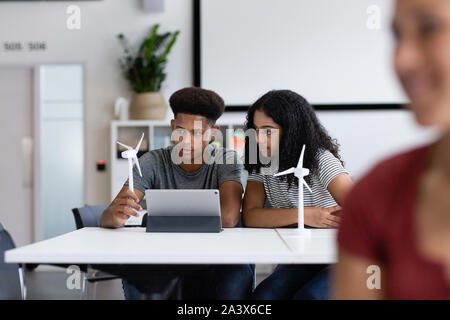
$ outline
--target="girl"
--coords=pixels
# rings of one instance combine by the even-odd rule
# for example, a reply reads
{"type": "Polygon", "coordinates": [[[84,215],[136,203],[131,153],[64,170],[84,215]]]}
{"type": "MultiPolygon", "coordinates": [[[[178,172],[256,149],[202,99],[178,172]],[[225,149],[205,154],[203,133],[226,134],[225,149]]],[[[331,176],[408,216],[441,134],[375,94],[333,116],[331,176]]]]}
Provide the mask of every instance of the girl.
{"type": "Polygon", "coordinates": [[[410,107],[418,123],[424,126],[440,127],[441,137],[435,142],[395,156],[379,164],[358,183],[349,195],[344,208],[343,221],[338,235],[339,251],[334,297],[340,299],[450,299],[450,98],[450,0],[397,0],[393,24],[396,46],[394,61],[396,73],[410,101],[410,107]],[[367,271],[370,265],[372,274],[369,281],[367,271]]]}
{"type": "MultiPolygon", "coordinates": [[[[246,162],[246,169],[249,173],[243,208],[243,224],[248,227],[275,228],[293,226],[297,223],[298,207],[298,180],[293,174],[275,178],[273,174],[297,166],[302,146],[306,146],[303,166],[311,171],[305,179],[312,190],[312,194],[304,186],[305,225],[318,228],[335,228],[339,226],[340,218],[337,214],[344,198],[352,186],[352,182],[340,159],[337,142],[330,137],[319,122],[311,105],[301,96],[289,90],[269,91],[249,108],[247,119],[247,129],[255,129],[258,149],[258,160],[254,164],[246,162]],[[270,167],[262,164],[270,162],[270,167]],[[272,165],[278,162],[278,166],[272,165]]],[[[279,265],[270,276],[259,285],[254,292],[253,299],[326,299],[328,291],[328,269],[326,265],[279,265]]]]}

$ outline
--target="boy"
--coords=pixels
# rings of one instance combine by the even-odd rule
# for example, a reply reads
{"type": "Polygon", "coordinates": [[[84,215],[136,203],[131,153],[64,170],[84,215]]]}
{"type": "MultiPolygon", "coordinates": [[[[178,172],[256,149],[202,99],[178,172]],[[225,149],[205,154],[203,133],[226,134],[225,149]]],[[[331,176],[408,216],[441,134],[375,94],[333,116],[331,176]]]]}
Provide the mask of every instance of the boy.
{"type": "MultiPolygon", "coordinates": [[[[242,194],[241,175],[243,167],[239,162],[235,152],[218,148],[209,142],[215,138],[215,133],[220,128],[214,123],[223,114],[225,106],[222,98],[216,92],[195,87],[181,89],[170,97],[170,106],[175,117],[171,122],[172,135],[175,145],[164,149],[154,150],[143,155],[139,160],[142,172],[142,177],[134,169],[134,193],[129,190],[126,183],[114,200],[101,216],[100,223],[102,227],[115,228],[123,226],[129,217],[138,215],[133,209],[138,211],[142,209],[139,204],[147,189],[219,189],[222,224],[224,228],[235,227],[239,221],[242,194]]],[[[164,268],[156,267],[148,267],[148,273],[155,277],[163,269],[167,269],[166,276],[180,275],[184,276],[183,294],[185,299],[190,288],[186,283],[202,274],[202,282],[212,284],[207,297],[222,299],[244,299],[251,290],[253,283],[253,274],[251,266],[245,265],[201,266],[196,267],[174,266],[164,268]]],[[[131,292],[127,292],[130,286],[124,281],[124,287],[126,298],[131,297],[131,292]]],[[[151,289],[152,285],[146,285],[146,290],[151,289]]],[[[133,283],[137,284],[138,280],[132,278],[133,283]]]]}

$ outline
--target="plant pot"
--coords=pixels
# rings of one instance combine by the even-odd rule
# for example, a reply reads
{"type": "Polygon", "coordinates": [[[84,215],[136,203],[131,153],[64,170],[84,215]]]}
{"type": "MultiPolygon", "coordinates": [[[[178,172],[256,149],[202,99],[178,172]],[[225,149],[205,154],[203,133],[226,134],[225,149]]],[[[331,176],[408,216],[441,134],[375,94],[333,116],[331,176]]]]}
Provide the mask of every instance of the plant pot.
{"type": "Polygon", "coordinates": [[[130,118],[136,120],[164,120],[166,116],[168,106],[161,92],[148,92],[146,93],[140,93],[136,94],[131,104],[130,109],[130,118]]]}

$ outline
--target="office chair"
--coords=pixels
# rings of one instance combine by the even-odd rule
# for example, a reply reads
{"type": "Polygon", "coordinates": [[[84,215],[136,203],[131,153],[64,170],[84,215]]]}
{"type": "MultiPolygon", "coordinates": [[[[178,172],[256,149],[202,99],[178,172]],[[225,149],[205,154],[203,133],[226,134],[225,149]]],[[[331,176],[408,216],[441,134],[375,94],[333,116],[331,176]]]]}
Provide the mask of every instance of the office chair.
{"type": "MultiPolygon", "coordinates": [[[[85,205],[84,207],[72,209],[77,229],[80,229],[84,227],[100,227],[100,218],[103,212],[108,207],[103,205],[95,206],[91,206],[85,205]]],[[[89,283],[94,283],[93,296],[95,300],[97,286],[98,282],[116,279],[120,279],[120,277],[101,271],[95,269],[88,265],[84,265],[80,266],[80,269],[83,273],[82,299],[87,299],[89,296],[89,283]]],[[[150,295],[144,293],[142,296],[143,299],[157,300],[162,299],[167,299],[179,290],[179,278],[175,281],[171,281],[166,288],[159,293],[158,294],[150,295]]],[[[145,215],[142,222],[142,226],[145,226],[147,217],[145,215]]]]}
{"type": "Polygon", "coordinates": [[[4,263],[4,255],[5,251],[15,248],[15,245],[10,235],[4,228],[0,222],[0,300],[25,300],[26,294],[26,289],[24,284],[24,280],[23,271],[21,265],[12,263],[4,263]]]}
{"type": "MultiPolygon", "coordinates": [[[[85,227],[99,227],[100,223],[100,218],[103,212],[108,207],[103,205],[97,206],[91,206],[85,205],[84,207],[72,209],[77,229],[85,227]]],[[[94,283],[94,290],[93,295],[95,300],[97,282],[115,279],[120,279],[120,277],[104,272],[96,270],[88,265],[84,265],[79,267],[83,272],[82,299],[87,299],[89,296],[88,283],[94,283]]],[[[180,296],[180,279],[176,278],[169,282],[167,286],[157,294],[150,294],[142,293],[142,299],[157,300],[165,300],[172,297],[179,298],[180,296]]],[[[145,214],[143,218],[141,226],[146,226],[147,214],[145,214]]]]}
{"type": "MultiPolygon", "coordinates": [[[[98,282],[112,280],[121,278],[108,273],[97,270],[93,268],[89,265],[79,265],[80,269],[83,274],[83,280],[81,294],[81,299],[88,299],[90,294],[89,289],[89,284],[93,284],[93,300],[96,296],[97,286],[98,282]]],[[[84,227],[100,227],[100,218],[103,211],[108,207],[103,205],[97,206],[91,206],[85,205],[84,207],[72,209],[77,229],[80,229],[84,227]]]]}

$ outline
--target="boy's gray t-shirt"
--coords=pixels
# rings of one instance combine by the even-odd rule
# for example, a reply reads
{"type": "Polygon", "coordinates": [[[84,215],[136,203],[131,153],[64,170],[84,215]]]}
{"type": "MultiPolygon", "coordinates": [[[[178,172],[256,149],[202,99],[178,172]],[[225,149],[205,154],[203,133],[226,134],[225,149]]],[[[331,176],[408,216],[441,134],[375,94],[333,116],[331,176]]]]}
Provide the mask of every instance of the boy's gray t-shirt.
{"type": "MultiPolygon", "coordinates": [[[[152,150],[144,154],[139,158],[139,162],[143,176],[141,178],[135,166],[133,172],[134,187],[144,193],[148,189],[218,189],[223,182],[228,181],[235,181],[241,184],[241,177],[243,169],[243,165],[234,150],[227,150],[223,148],[218,148],[211,144],[206,148],[214,148],[207,153],[213,155],[207,159],[208,161],[200,169],[193,173],[188,173],[181,169],[177,164],[172,161],[171,156],[173,145],[163,149],[152,150]]],[[[128,185],[128,178],[125,184],[128,185]]]]}

